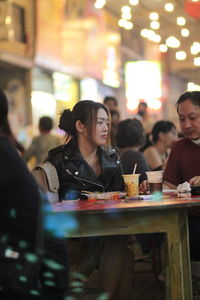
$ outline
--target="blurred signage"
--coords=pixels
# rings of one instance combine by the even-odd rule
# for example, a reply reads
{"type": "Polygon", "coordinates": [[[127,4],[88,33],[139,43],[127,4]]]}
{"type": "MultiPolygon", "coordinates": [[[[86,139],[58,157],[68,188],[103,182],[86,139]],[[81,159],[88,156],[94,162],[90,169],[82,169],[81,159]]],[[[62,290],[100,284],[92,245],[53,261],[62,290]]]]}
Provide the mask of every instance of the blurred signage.
{"type": "Polygon", "coordinates": [[[105,11],[104,14],[106,30],[105,35],[106,41],[105,48],[105,52],[106,56],[104,62],[103,73],[103,77],[102,79],[103,83],[107,85],[112,87],[117,88],[120,86],[120,71],[121,67],[120,50],[121,39],[119,29],[118,22],[117,18],[113,16],[108,12],[105,11]]]}
{"type": "Polygon", "coordinates": [[[156,61],[132,61],[126,63],[125,68],[125,80],[126,88],[127,108],[131,111],[136,109],[138,105],[141,100],[145,101],[150,109],[155,110],[159,110],[161,106],[161,102],[160,100],[162,95],[161,72],[161,67],[160,62],[156,61]]]}
{"type": "Polygon", "coordinates": [[[61,72],[70,74],[77,77],[88,77],[100,80],[104,80],[106,84],[113,86],[119,86],[119,79],[118,77],[120,65],[120,57],[119,53],[120,39],[119,28],[117,25],[117,18],[113,17],[108,13],[103,10],[99,10],[94,7],[94,2],[90,0],[54,0],[50,1],[42,0],[37,0],[37,32],[36,55],[35,59],[37,64],[48,69],[58,70],[61,72]]]}
{"type": "Polygon", "coordinates": [[[0,1],[0,40],[7,40],[8,38],[8,24],[12,20],[8,19],[8,4],[6,0],[3,1],[0,1]]]}
{"type": "Polygon", "coordinates": [[[33,127],[37,128],[36,127],[38,126],[39,118],[43,116],[49,116],[53,118],[54,119],[56,111],[56,103],[55,99],[52,94],[46,92],[40,91],[33,91],[31,95],[32,112],[33,120],[33,127]]]}
{"type": "Polygon", "coordinates": [[[99,100],[98,91],[98,84],[96,80],[91,78],[85,78],[80,81],[80,99],[83,100],[90,100],[97,101],[99,100]]]}
{"type": "Polygon", "coordinates": [[[53,74],[53,78],[54,96],[57,101],[56,102],[56,119],[58,120],[60,116],[64,109],[72,109],[73,107],[77,102],[79,98],[78,83],[74,78],[68,75],[58,72],[54,72],[53,74]]]}

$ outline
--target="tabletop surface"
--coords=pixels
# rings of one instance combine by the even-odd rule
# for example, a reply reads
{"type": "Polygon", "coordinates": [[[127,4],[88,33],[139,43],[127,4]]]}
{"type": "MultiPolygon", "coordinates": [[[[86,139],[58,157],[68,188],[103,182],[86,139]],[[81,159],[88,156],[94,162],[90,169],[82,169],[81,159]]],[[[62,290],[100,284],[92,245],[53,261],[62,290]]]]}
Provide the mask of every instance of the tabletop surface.
{"type": "Polygon", "coordinates": [[[74,200],[59,202],[52,205],[53,211],[56,212],[68,212],[66,211],[77,213],[93,213],[91,212],[100,213],[104,212],[107,213],[111,212],[115,210],[126,211],[130,210],[131,211],[151,210],[179,208],[182,207],[189,207],[200,206],[200,197],[179,198],[176,196],[164,195],[161,199],[135,200],[120,200],[116,201],[104,200],[96,200],[98,201],[90,200],[74,200]]]}

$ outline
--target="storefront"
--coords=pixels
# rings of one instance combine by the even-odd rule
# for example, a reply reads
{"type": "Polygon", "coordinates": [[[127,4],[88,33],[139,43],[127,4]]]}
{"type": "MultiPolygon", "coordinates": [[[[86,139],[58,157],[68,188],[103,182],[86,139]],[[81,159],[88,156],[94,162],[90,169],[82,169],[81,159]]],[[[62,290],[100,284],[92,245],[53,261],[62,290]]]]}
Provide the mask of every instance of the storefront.
{"type": "Polygon", "coordinates": [[[31,69],[33,65],[33,39],[34,41],[33,21],[34,2],[31,0],[1,0],[0,3],[0,75],[0,88],[4,90],[7,95],[9,102],[9,118],[13,132],[18,135],[25,126],[32,121],[31,118],[30,91],[31,93],[31,69]]]}

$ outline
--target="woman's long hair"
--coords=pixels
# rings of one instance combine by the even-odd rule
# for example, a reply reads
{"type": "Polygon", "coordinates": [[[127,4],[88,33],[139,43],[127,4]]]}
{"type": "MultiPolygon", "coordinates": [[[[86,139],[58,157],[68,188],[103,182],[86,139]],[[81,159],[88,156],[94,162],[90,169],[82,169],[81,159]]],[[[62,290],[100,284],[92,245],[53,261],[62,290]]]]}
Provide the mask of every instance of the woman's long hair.
{"type": "Polygon", "coordinates": [[[109,131],[107,143],[108,145],[110,141],[109,135],[110,137],[110,115],[108,109],[102,103],[91,101],[93,100],[81,100],[74,106],[72,110],[68,109],[65,109],[61,115],[59,124],[59,128],[65,131],[66,133],[66,141],[68,141],[72,136],[77,142],[77,134],[76,123],[79,119],[83,125],[87,128],[90,138],[94,137],[93,136],[94,128],[96,124],[97,120],[97,113],[99,109],[104,109],[107,114],[109,118],[109,131]]]}

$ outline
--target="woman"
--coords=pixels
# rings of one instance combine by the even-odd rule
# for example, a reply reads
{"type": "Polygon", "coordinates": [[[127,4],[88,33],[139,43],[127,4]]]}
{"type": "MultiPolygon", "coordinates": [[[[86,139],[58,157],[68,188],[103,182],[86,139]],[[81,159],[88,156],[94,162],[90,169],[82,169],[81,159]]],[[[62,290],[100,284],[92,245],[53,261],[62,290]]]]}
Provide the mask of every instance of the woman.
{"type": "MultiPolygon", "coordinates": [[[[81,191],[96,191],[103,192],[124,190],[124,185],[121,167],[119,159],[115,150],[108,147],[110,122],[108,109],[102,104],[88,100],[77,102],[72,111],[66,109],[61,116],[59,127],[66,131],[67,144],[61,146],[49,151],[49,156],[47,160],[53,164],[57,170],[60,183],[59,194],[60,199],[78,199],[81,195],[81,191]]],[[[120,236],[100,238],[102,237],[79,239],[81,246],[78,260],[74,263],[74,255],[76,249],[70,250],[71,269],[81,271],[87,275],[91,275],[95,268],[99,268],[100,282],[100,287],[107,292],[112,300],[123,299],[130,299],[133,281],[133,259],[132,254],[128,247],[127,237],[120,236]],[[84,258],[86,262],[86,266],[82,266],[84,258]],[[91,268],[87,265],[93,260],[91,268]],[[84,251],[85,255],[81,255],[84,251]]],[[[71,240],[71,245],[70,249],[75,248],[74,245],[78,240],[71,240]]]]}
{"type": "Polygon", "coordinates": [[[153,170],[160,170],[164,169],[166,164],[170,149],[174,143],[177,139],[177,133],[175,125],[170,121],[166,121],[162,120],[157,122],[156,122],[152,130],[152,140],[153,144],[147,148],[145,149],[143,153],[146,160],[152,171],[153,170]]]}
{"type": "MultiPolygon", "coordinates": [[[[116,143],[120,150],[120,155],[122,163],[123,169],[124,174],[132,174],[133,172],[134,165],[137,164],[136,173],[140,174],[139,181],[140,183],[147,179],[145,172],[150,170],[150,169],[143,155],[139,150],[143,145],[145,141],[145,133],[142,124],[138,119],[134,118],[135,119],[128,119],[121,121],[118,125],[118,131],[116,137],[116,143]]],[[[154,244],[154,240],[157,234],[149,235],[151,234],[136,234],[136,237],[139,243],[144,256],[136,258],[139,259],[144,258],[147,256],[149,259],[149,255],[152,250],[152,245],[154,244]]]]}
{"type": "Polygon", "coordinates": [[[150,169],[143,155],[139,150],[142,145],[144,144],[145,140],[145,136],[143,127],[140,121],[136,119],[128,119],[121,121],[118,125],[118,129],[116,137],[116,144],[118,148],[119,146],[120,151],[120,155],[122,163],[123,169],[124,174],[132,174],[135,163],[137,166],[136,173],[140,174],[139,182],[141,182],[147,178],[145,172],[150,170],[150,169]]]}

